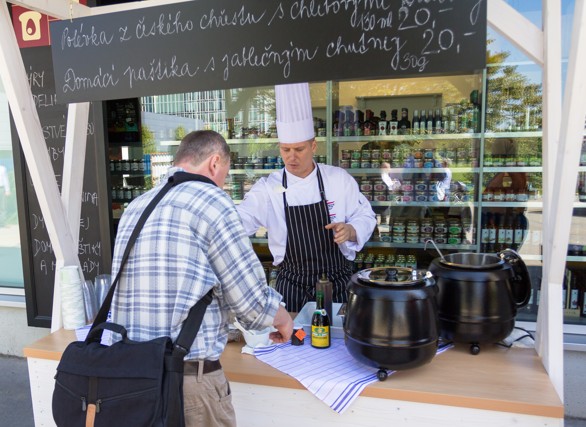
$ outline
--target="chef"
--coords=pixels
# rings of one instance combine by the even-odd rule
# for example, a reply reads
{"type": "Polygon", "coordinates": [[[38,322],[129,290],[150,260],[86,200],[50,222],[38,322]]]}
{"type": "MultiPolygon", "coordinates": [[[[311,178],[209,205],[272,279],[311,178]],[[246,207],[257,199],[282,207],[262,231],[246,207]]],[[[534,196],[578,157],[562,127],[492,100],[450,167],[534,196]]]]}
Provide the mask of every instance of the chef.
{"type": "Polygon", "coordinates": [[[245,196],[238,208],[246,231],[250,235],[256,232],[261,226],[267,228],[269,247],[275,264],[279,266],[276,284],[277,291],[282,294],[288,310],[294,312],[299,312],[306,302],[315,299],[315,284],[324,273],[333,284],[333,302],[346,302],[346,285],[352,274],[355,255],[369,239],[376,224],[376,218],[368,200],[360,193],[356,180],[342,168],[315,163],[313,158],[317,148],[315,137],[308,83],[275,85],[276,109],[276,122],[280,152],[285,168],[259,179],[245,196]]]}

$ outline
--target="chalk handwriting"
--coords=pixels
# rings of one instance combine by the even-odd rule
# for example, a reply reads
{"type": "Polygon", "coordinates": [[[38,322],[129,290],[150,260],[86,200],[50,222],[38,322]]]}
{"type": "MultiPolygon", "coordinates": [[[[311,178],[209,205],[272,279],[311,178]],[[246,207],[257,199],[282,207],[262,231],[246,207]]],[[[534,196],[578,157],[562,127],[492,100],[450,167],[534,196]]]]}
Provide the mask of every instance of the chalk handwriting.
{"type": "Polygon", "coordinates": [[[39,71],[33,71],[33,70],[32,66],[29,67],[29,71],[27,74],[28,82],[31,89],[38,88],[42,88],[44,87],[44,83],[45,71],[37,72],[39,71]]]}
{"type": "Polygon", "coordinates": [[[147,67],[139,67],[137,68],[130,66],[126,68],[123,74],[128,80],[129,86],[132,87],[138,81],[160,81],[174,78],[189,77],[194,77],[199,70],[199,67],[192,69],[188,63],[177,64],[176,56],[174,55],[169,63],[160,59],[153,59],[147,67]]]}
{"type": "MultiPolygon", "coordinates": [[[[74,69],[72,68],[67,69],[64,78],[65,83],[63,86],[63,92],[66,93],[86,89],[101,88],[114,87],[118,85],[119,79],[114,77],[113,73],[107,72],[103,72],[101,67],[99,67],[97,75],[88,77],[77,76],[74,69]]],[[[114,71],[114,65],[112,65],[112,71],[114,71]]]]}
{"type": "Polygon", "coordinates": [[[70,31],[68,27],[63,31],[61,39],[61,49],[70,48],[84,48],[90,46],[98,47],[104,45],[110,45],[113,40],[113,35],[109,35],[104,31],[97,31],[93,25],[87,34],[85,31],[83,22],[81,23],[79,28],[75,28],[70,31]]]}
{"type": "Polygon", "coordinates": [[[174,17],[172,14],[160,14],[158,20],[154,22],[147,22],[144,16],[140,18],[136,26],[135,34],[138,40],[149,37],[166,36],[178,34],[192,31],[194,27],[192,20],[181,20],[181,11],[177,11],[174,17]]]}
{"type": "Polygon", "coordinates": [[[246,11],[244,4],[238,11],[232,13],[225,10],[216,11],[212,8],[208,14],[203,14],[200,20],[199,28],[203,30],[215,28],[219,28],[233,26],[243,26],[256,24],[262,20],[265,15],[266,11],[264,11],[258,15],[246,11]]]}
{"type": "Polygon", "coordinates": [[[62,123],[63,124],[52,125],[48,125],[42,126],[43,135],[45,140],[65,139],[66,135],[66,124],[62,123]]]}
{"type": "Polygon", "coordinates": [[[45,227],[44,217],[42,215],[38,215],[33,213],[32,216],[32,229],[35,230],[38,228],[42,229],[46,228],[45,227]]]}
{"type": "Polygon", "coordinates": [[[98,196],[97,192],[89,192],[85,191],[83,192],[82,193],[82,203],[89,203],[95,206],[98,206],[98,196]]]}
{"type": "Polygon", "coordinates": [[[52,254],[53,250],[51,242],[48,240],[40,240],[35,238],[32,242],[33,244],[33,256],[35,257],[40,254],[48,253],[52,254]]]}
{"type": "Polygon", "coordinates": [[[243,47],[241,51],[230,54],[225,54],[222,59],[224,66],[224,80],[229,80],[231,68],[245,68],[249,67],[258,68],[264,68],[276,64],[281,66],[282,74],[285,78],[289,77],[293,62],[308,62],[314,59],[318,52],[318,47],[310,48],[305,48],[297,47],[290,43],[290,47],[282,50],[274,50],[272,45],[265,46],[263,51],[257,52],[254,46],[247,47],[243,47]]]}
{"type": "Polygon", "coordinates": [[[33,100],[37,109],[42,108],[48,108],[57,105],[57,95],[54,93],[49,94],[45,93],[39,93],[37,94],[33,94],[33,100]]]}

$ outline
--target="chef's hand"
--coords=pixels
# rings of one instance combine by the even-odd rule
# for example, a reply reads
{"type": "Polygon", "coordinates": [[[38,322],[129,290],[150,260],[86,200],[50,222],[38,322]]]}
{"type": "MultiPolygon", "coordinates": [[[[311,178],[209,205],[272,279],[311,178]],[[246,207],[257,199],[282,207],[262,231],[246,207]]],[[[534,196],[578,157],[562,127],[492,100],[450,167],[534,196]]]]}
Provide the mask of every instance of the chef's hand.
{"type": "Polygon", "coordinates": [[[271,332],[269,336],[271,340],[275,343],[284,343],[290,340],[291,336],[293,332],[293,321],[291,317],[284,307],[281,304],[275,316],[273,322],[273,326],[278,330],[275,332],[271,332]]]}
{"type": "Polygon", "coordinates": [[[356,231],[352,225],[341,222],[336,223],[332,223],[325,226],[326,229],[332,229],[334,232],[334,243],[341,244],[347,241],[351,241],[356,242],[356,231]]]}

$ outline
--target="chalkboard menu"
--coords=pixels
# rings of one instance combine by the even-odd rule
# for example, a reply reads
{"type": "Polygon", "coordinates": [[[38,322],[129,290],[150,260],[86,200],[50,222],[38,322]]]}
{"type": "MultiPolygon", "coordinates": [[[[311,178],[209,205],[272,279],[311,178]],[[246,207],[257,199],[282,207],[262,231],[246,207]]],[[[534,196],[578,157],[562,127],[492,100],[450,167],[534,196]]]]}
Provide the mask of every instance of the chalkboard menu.
{"type": "MultiPolygon", "coordinates": [[[[19,142],[17,132],[13,125],[12,133],[15,157],[15,169],[18,182],[16,187],[23,190],[18,196],[19,212],[24,212],[20,219],[27,313],[29,325],[50,327],[51,321],[53,293],[56,263],[52,246],[19,142]]],[[[110,273],[110,246],[108,209],[108,194],[106,188],[106,167],[101,108],[99,103],[91,106],[87,134],[87,141],[78,251],[81,265],[85,278],[93,280],[97,274],[110,273]]],[[[39,116],[47,148],[55,173],[55,179],[61,188],[67,120],[67,105],[60,103],[54,87],[53,67],[50,46],[21,49],[23,60],[39,116]]]]}
{"type": "Polygon", "coordinates": [[[310,81],[398,77],[469,72],[484,68],[486,51],[486,0],[245,0],[199,0],[81,18],[51,22],[51,35],[57,94],[62,103],[135,97],[150,95],[310,81]]]}

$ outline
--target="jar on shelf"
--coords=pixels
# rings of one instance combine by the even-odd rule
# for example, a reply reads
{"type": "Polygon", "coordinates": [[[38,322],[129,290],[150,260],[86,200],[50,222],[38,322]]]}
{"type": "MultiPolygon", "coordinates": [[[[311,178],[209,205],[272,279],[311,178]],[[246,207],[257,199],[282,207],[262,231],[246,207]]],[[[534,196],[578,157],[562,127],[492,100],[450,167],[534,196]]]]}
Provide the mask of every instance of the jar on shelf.
{"type": "Polygon", "coordinates": [[[346,159],[341,159],[339,163],[340,167],[345,169],[350,168],[350,160],[346,159]]]}
{"type": "Polygon", "coordinates": [[[414,201],[419,202],[427,202],[428,200],[428,192],[426,191],[415,191],[414,194],[414,201]]]}
{"type": "Polygon", "coordinates": [[[444,234],[448,232],[446,221],[442,219],[436,219],[434,222],[434,235],[437,234],[444,234]]]}
{"type": "Polygon", "coordinates": [[[505,201],[505,194],[504,190],[500,188],[496,188],[493,192],[493,200],[496,202],[500,202],[505,201]]]}
{"type": "Polygon", "coordinates": [[[423,159],[423,149],[416,149],[413,151],[413,155],[414,159],[423,159]]]}
{"type": "Polygon", "coordinates": [[[505,195],[504,200],[507,202],[513,202],[517,200],[517,195],[514,190],[510,189],[506,189],[508,190],[505,190],[505,195]]]}
{"type": "Polygon", "coordinates": [[[383,202],[387,200],[387,196],[385,191],[374,191],[373,194],[373,199],[374,201],[383,202]]]}
{"type": "Polygon", "coordinates": [[[405,233],[406,227],[405,220],[396,218],[393,222],[392,227],[392,233],[393,235],[397,234],[401,234],[404,235],[405,233]]]}
{"type": "Polygon", "coordinates": [[[110,172],[112,172],[116,171],[116,163],[119,161],[117,160],[110,160],[109,164],[110,168],[110,172]]]}
{"type": "Polygon", "coordinates": [[[361,159],[364,160],[369,160],[372,158],[371,155],[372,151],[369,149],[362,149],[361,152],[361,159]]]}
{"type": "Polygon", "coordinates": [[[424,159],[429,160],[434,159],[435,155],[435,150],[432,148],[426,148],[425,150],[424,148],[423,157],[424,159]]]}
{"type": "Polygon", "coordinates": [[[386,191],[387,189],[387,187],[383,180],[375,180],[373,183],[373,187],[374,191],[386,191]]]}
{"type": "Polygon", "coordinates": [[[373,185],[371,180],[367,178],[362,178],[360,181],[360,188],[361,192],[369,192],[373,191],[373,185]]]}
{"type": "Polygon", "coordinates": [[[350,150],[342,150],[341,153],[341,159],[344,160],[349,160],[351,159],[351,155],[350,150]]]}
{"type": "Polygon", "coordinates": [[[494,200],[494,194],[492,190],[491,189],[487,189],[483,192],[482,197],[482,201],[484,201],[489,202],[494,200]]]}
{"type": "Polygon", "coordinates": [[[414,187],[415,191],[428,191],[428,184],[429,180],[425,179],[419,179],[415,181],[415,183],[414,187]]]}
{"type": "Polygon", "coordinates": [[[381,158],[386,161],[388,162],[392,158],[391,151],[390,149],[382,149],[381,154],[381,158]]]}
{"type": "Polygon", "coordinates": [[[353,160],[360,160],[362,159],[362,155],[361,150],[351,150],[350,153],[350,159],[353,160]]]}
{"type": "Polygon", "coordinates": [[[373,160],[380,160],[381,158],[381,151],[378,149],[372,149],[371,152],[370,158],[373,160]]]}
{"type": "Polygon", "coordinates": [[[360,168],[366,169],[371,168],[372,165],[371,160],[367,160],[363,159],[360,163],[360,168]]]}
{"type": "Polygon", "coordinates": [[[411,180],[406,179],[405,181],[404,179],[401,185],[401,190],[404,192],[412,192],[414,189],[413,181],[411,180]]]}
{"type": "Polygon", "coordinates": [[[420,225],[420,234],[429,234],[433,233],[434,227],[433,220],[426,218],[425,218],[421,220],[420,225]]]}
{"type": "Polygon", "coordinates": [[[115,171],[117,172],[121,172],[122,170],[122,161],[120,160],[115,160],[114,163],[115,171]]]}
{"type": "Polygon", "coordinates": [[[420,233],[419,243],[426,243],[428,240],[433,239],[433,234],[431,233],[427,233],[427,232],[425,233],[420,233]]]}
{"type": "Polygon", "coordinates": [[[419,221],[415,219],[411,219],[407,221],[406,228],[406,232],[409,233],[414,233],[418,235],[419,234],[420,228],[419,221]]]}

